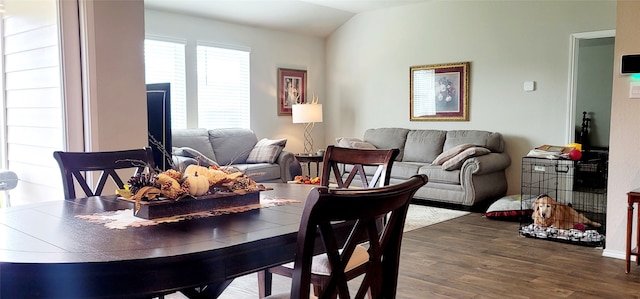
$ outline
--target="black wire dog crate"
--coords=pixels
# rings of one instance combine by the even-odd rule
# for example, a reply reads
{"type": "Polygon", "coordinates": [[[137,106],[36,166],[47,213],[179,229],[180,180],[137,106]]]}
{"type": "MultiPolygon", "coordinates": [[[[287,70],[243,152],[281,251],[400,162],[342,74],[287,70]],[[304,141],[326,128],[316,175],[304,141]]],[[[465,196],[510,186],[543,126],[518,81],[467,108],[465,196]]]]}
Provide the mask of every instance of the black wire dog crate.
{"type": "Polygon", "coordinates": [[[593,161],[577,161],[561,159],[552,159],[533,157],[523,157],[522,162],[521,182],[522,210],[532,211],[532,217],[523,217],[520,226],[520,234],[524,236],[596,247],[603,247],[605,239],[606,205],[606,182],[601,181],[588,183],[584,181],[585,171],[587,176],[592,168],[593,161]],[[543,194],[556,201],[541,199],[551,203],[536,210],[537,201],[543,194]],[[533,221],[536,214],[545,216],[543,220],[533,221]],[[580,214],[585,216],[588,220],[578,218],[580,214]],[[593,223],[588,225],[589,220],[593,223]]]}

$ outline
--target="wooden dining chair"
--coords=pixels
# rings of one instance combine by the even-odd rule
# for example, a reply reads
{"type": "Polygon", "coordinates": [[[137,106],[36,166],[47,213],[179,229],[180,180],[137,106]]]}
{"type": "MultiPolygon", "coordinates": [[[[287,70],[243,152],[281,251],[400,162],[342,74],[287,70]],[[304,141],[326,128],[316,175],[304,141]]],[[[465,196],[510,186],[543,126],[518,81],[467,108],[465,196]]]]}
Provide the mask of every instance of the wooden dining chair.
{"type": "Polygon", "coordinates": [[[355,293],[354,298],[364,298],[368,292],[372,298],[393,299],[396,294],[400,253],[404,225],[409,205],[416,190],[428,182],[427,175],[415,175],[403,183],[369,189],[331,189],[324,187],[314,188],[308,195],[297,237],[297,247],[292,271],[292,284],[290,293],[271,296],[268,298],[309,298],[313,274],[314,248],[318,248],[316,242],[320,242],[325,250],[330,270],[324,291],[318,298],[350,298],[355,293]],[[363,236],[368,243],[368,259],[362,266],[364,276],[357,289],[350,291],[347,282],[349,278],[345,270],[349,261],[363,236]],[[342,249],[338,245],[339,241],[331,225],[337,221],[356,221],[354,226],[342,249]],[[380,227],[377,220],[384,215],[389,215],[387,225],[380,227]]]}
{"type": "Polygon", "coordinates": [[[394,161],[399,153],[399,149],[358,149],[328,146],[325,152],[322,175],[320,184],[323,186],[330,186],[330,183],[335,183],[338,188],[349,188],[354,181],[359,181],[359,187],[368,188],[385,186],[389,184],[391,168],[394,161]]]}
{"type": "MultiPolygon", "coordinates": [[[[340,189],[349,189],[354,182],[360,188],[365,189],[389,185],[391,166],[399,153],[399,149],[379,149],[373,150],[357,149],[328,146],[325,153],[320,185],[340,189]]],[[[311,281],[314,287],[314,292],[318,297],[323,293],[330,279],[329,274],[330,270],[327,266],[326,255],[320,255],[314,259],[314,270],[311,281]]],[[[290,277],[293,265],[289,263],[258,272],[259,297],[271,295],[272,273],[290,277]]],[[[359,245],[355,249],[355,254],[350,260],[345,272],[348,281],[365,273],[362,265],[368,260],[368,252],[363,246],[359,245]]]]}
{"type": "Polygon", "coordinates": [[[119,189],[124,188],[124,182],[115,170],[124,169],[135,169],[134,175],[145,170],[146,168],[155,169],[152,151],[150,147],[129,150],[96,152],[71,152],[55,151],[53,155],[59,165],[62,176],[64,189],[64,195],[66,199],[76,198],[74,177],[78,184],[82,189],[87,197],[101,195],[109,177],[110,177],[119,189]],[[88,172],[95,173],[101,173],[95,186],[91,187],[86,177],[88,172]]]}

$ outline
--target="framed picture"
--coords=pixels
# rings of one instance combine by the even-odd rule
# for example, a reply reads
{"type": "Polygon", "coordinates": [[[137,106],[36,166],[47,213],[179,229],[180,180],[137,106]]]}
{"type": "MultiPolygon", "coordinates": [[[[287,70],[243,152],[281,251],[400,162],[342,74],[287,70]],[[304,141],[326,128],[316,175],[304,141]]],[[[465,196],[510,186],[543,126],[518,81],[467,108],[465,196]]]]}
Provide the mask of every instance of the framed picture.
{"type": "Polygon", "coordinates": [[[470,62],[460,62],[454,63],[414,66],[410,66],[410,121],[469,121],[469,70],[470,62]]]}
{"type": "Polygon", "coordinates": [[[278,90],[277,88],[278,96],[278,115],[291,115],[292,111],[291,107],[295,104],[302,104],[307,102],[306,94],[307,88],[307,74],[306,70],[299,70],[278,68],[278,90]]]}

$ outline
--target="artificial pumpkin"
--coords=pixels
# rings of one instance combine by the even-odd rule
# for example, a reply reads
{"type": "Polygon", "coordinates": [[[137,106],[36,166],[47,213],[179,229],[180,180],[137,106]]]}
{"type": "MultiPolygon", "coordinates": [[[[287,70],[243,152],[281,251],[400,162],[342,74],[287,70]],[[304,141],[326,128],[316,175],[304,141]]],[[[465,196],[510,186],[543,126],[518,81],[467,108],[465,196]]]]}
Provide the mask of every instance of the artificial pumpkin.
{"type": "Polygon", "coordinates": [[[199,196],[203,195],[208,192],[209,188],[209,182],[206,176],[200,175],[196,172],[192,175],[187,175],[185,180],[188,184],[188,190],[190,195],[195,196],[199,196]]]}
{"type": "Polygon", "coordinates": [[[195,174],[198,173],[201,175],[208,171],[208,168],[203,166],[193,164],[188,166],[187,166],[185,170],[184,171],[184,175],[186,176],[190,176],[195,174]]]}

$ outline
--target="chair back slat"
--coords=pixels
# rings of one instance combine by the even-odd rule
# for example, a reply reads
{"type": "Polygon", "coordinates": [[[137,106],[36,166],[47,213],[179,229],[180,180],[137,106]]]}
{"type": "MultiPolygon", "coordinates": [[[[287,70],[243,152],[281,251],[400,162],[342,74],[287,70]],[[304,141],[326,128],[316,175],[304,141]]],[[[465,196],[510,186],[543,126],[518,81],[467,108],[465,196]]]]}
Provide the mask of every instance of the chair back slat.
{"type": "Polygon", "coordinates": [[[312,260],[316,243],[321,241],[326,251],[331,268],[330,280],[320,298],[332,298],[337,295],[341,298],[351,298],[344,270],[357,244],[361,242],[362,235],[369,245],[369,260],[366,265],[366,272],[356,294],[356,298],[364,298],[368,291],[373,298],[395,298],[398,273],[399,257],[404,225],[410,201],[417,190],[428,182],[427,175],[417,175],[402,183],[383,187],[367,189],[330,189],[326,187],[315,187],[309,194],[304,209],[297,238],[297,247],[294,265],[291,298],[309,298],[312,260]],[[355,221],[354,229],[348,238],[344,247],[340,250],[332,224],[338,221],[355,221]],[[390,215],[387,224],[383,226],[378,225],[378,219],[385,215],[390,215]],[[322,238],[315,238],[318,230],[322,238]]]}
{"type": "Polygon", "coordinates": [[[66,199],[76,198],[75,183],[76,181],[84,193],[88,197],[101,195],[110,177],[118,188],[124,188],[124,183],[116,171],[122,169],[135,169],[134,176],[138,173],[143,172],[148,168],[153,169],[155,168],[151,147],[146,147],[141,149],[101,152],[71,152],[55,151],[53,155],[59,165],[63,180],[64,191],[64,195],[66,199]],[[86,176],[88,172],[96,172],[100,173],[97,183],[93,188],[87,180],[86,176]]]}
{"type": "Polygon", "coordinates": [[[320,181],[320,185],[328,187],[330,182],[334,181],[339,188],[346,188],[350,187],[354,180],[359,179],[361,188],[369,188],[385,186],[389,184],[391,169],[393,162],[399,153],[399,149],[357,149],[328,146],[325,152],[322,175],[320,181]],[[369,167],[377,167],[370,180],[365,171],[369,167]]]}

